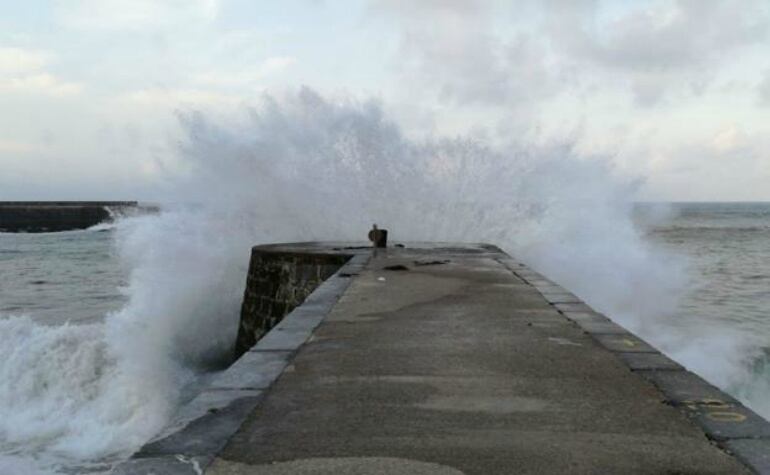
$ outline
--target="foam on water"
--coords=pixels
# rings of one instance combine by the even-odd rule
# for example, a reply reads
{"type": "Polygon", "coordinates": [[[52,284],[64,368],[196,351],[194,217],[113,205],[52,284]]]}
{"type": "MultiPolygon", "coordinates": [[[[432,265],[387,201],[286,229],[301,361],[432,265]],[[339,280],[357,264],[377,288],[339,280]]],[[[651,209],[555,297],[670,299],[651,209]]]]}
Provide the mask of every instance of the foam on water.
{"type": "MultiPolygon", "coordinates": [[[[127,455],[162,427],[182,397],[182,389],[202,373],[221,366],[231,355],[251,245],[267,242],[322,239],[361,240],[374,221],[389,230],[394,240],[484,241],[498,244],[654,341],[668,342],[659,336],[660,322],[670,316],[686,279],[678,259],[647,242],[630,218],[636,184],[616,178],[607,162],[598,157],[578,157],[568,142],[537,146],[518,143],[486,144],[467,138],[407,139],[374,102],[328,101],[307,89],[294,96],[266,101],[227,120],[209,119],[202,112],[179,114],[187,137],[179,155],[165,164],[175,200],[196,206],[168,206],[158,215],[121,218],[115,232],[121,263],[131,269],[127,304],[102,322],[84,325],[43,326],[23,317],[8,317],[0,322],[0,382],[0,430],[3,452],[36,456],[43,468],[127,455]]],[[[730,359],[730,355],[707,355],[695,352],[684,359],[730,359]]]]}
{"type": "Polygon", "coordinates": [[[683,294],[683,301],[666,327],[657,329],[656,340],[663,343],[673,357],[686,363],[690,368],[742,400],[766,417],[770,417],[770,372],[768,368],[768,337],[770,333],[770,321],[767,317],[767,309],[770,304],[770,294],[767,290],[767,282],[770,278],[770,239],[766,231],[770,224],[770,203],[701,203],[676,205],[672,219],[652,227],[651,238],[688,257],[690,284],[683,294]]]}

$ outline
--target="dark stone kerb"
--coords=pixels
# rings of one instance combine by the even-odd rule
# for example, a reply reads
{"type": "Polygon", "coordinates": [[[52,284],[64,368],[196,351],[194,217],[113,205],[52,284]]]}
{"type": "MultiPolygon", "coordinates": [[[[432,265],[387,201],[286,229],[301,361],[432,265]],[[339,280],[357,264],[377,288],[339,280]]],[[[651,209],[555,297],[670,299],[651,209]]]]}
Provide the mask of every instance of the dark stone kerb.
{"type": "Polygon", "coordinates": [[[663,402],[678,408],[712,441],[758,474],[770,474],[770,423],[735,399],[670,359],[653,346],[592,308],[572,293],[522,263],[507,258],[498,260],[511,271],[537,290],[552,306],[593,338],[595,342],[619,358],[631,371],[653,384],[663,396],[663,402]]]}

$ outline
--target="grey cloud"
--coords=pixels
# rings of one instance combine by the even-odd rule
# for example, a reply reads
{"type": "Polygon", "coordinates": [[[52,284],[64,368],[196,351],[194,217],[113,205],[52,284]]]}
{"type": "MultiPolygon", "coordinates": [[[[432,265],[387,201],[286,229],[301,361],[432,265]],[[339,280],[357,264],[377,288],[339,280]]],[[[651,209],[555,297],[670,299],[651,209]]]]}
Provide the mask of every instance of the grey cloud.
{"type": "Polygon", "coordinates": [[[429,89],[436,91],[440,98],[461,104],[502,104],[513,106],[547,94],[551,91],[552,76],[545,61],[546,49],[531,36],[521,33],[511,38],[502,38],[493,34],[491,11],[489,2],[427,0],[423,2],[390,1],[377,3],[377,7],[395,13],[402,26],[399,67],[405,76],[419,80],[429,89]]]}
{"type": "Polygon", "coordinates": [[[401,24],[401,44],[399,66],[406,79],[418,81],[443,99],[460,104],[503,105],[508,108],[522,107],[568,89],[619,88],[627,90],[641,107],[659,104],[673,91],[696,94],[703,93],[723,63],[743,48],[766,40],[770,21],[770,6],[763,0],[746,0],[739,3],[725,0],[684,0],[651,4],[633,3],[617,17],[608,16],[607,3],[594,0],[548,0],[541,2],[522,0],[513,3],[484,1],[436,0],[413,1],[399,0],[381,0],[374,3],[375,7],[393,14],[401,24]],[[495,31],[494,15],[501,13],[532,18],[533,22],[524,29],[513,26],[507,31],[495,31]]]}
{"type": "Polygon", "coordinates": [[[745,3],[748,8],[738,8],[725,2],[700,0],[696,3],[692,1],[680,1],[673,6],[658,10],[639,10],[606,25],[606,40],[594,38],[587,53],[608,66],[644,71],[685,69],[695,65],[703,65],[736,47],[762,39],[766,26],[764,22],[758,21],[749,2],[745,3]]]}
{"type": "Polygon", "coordinates": [[[631,153],[638,153],[637,161],[643,161],[654,153],[665,156],[666,160],[651,167],[648,173],[652,178],[649,191],[652,196],[675,197],[680,200],[697,200],[707,196],[712,200],[761,200],[770,174],[767,150],[770,143],[763,134],[750,135],[737,130],[729,137],[724,137],[720,141],[719,135],[725,135],[725,130],[710,142],[699,138],[661,146],[653,140],[647,142],[643,148],[631,153]]]}
{"type": "Polygon", "coordinates": [[[447,12],[475,16],[483,12],[491,3],[486,0],[378,0],[373,0],[371,6],[374,10],[385,11],[389,11],[406,17],[411,16],[418,16],[440,12],[447,12]]]}
{"type": "Polygon", "coordinates": [[[770,69],[765,71],[764,77],[758,87],[759,100],[761,105],[766,106],[770,106],[770,69]]]}
{"type": "Polygon", "coordinates": [[[662,99],[667,83],[666,78],[656,75],[638,75],[631,80],[631,88],[636,104],[640,106],[646,106],[659,103],[662,99]]]}
{"type": "Polygon", "coordinates": [[[630,86],[638,104],[649,105],[660,101],[669,90],[679,88],[696,92],[702,91],[724,59],[741,47],[765,41],[770,23],[770,10],[765,2],[758,0],[735,2],[720,0],[680,0],[650,7],[641,5],[620,17],[605,21],[599,19],[599,4],[595,2],[578,2],[566,7],[564,1],[548,1],[547,6],[547,18],[549,35],[566,60],[597,68],[630,86]]]}

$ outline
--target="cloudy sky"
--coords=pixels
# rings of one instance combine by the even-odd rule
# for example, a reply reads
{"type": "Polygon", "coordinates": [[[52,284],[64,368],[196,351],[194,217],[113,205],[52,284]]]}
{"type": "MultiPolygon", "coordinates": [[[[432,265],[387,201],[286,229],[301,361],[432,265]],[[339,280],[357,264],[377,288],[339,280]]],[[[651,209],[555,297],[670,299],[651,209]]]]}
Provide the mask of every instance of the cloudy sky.
{"type": "Polygon", "coordinates": [[[329,98],[377,99],[410,137],[467,134],[491,142],[515,139],[527,143],[571,140],[581,155],[610,157],[619,175],[643,179],[640,200],[770,200],[770,3],[766,0],[595,0],[510,0],[506,1],[436,0],[305,0],[274,2],[235,0],[0,0],[0,199],[114,199],[155,197],[163,183],[163,159],[175,153],[179,132],[175,111],[195,109],[214,115],[256,103],[264,93],[279,94],[306,86],[329,98]]]}

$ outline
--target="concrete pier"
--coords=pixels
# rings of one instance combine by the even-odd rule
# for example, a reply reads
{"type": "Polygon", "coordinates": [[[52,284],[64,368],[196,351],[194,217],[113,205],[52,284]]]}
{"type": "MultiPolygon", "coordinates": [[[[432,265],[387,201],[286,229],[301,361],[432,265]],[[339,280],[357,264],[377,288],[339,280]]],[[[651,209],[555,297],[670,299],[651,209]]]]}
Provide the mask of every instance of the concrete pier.
{"type": "Polygon", "coordinates": [[[204,473],[213,475],[364,474],[486,475],[495,474],[721,474],[770,473],[770,423],[594,310],[564,289],[490,245],[408,245],[379,251],[338,244],[278,247],[275,252],[337,253],[353,257],[274,327],[181,412],[170,428],[117,469],[115,473],[204,473]]]}

